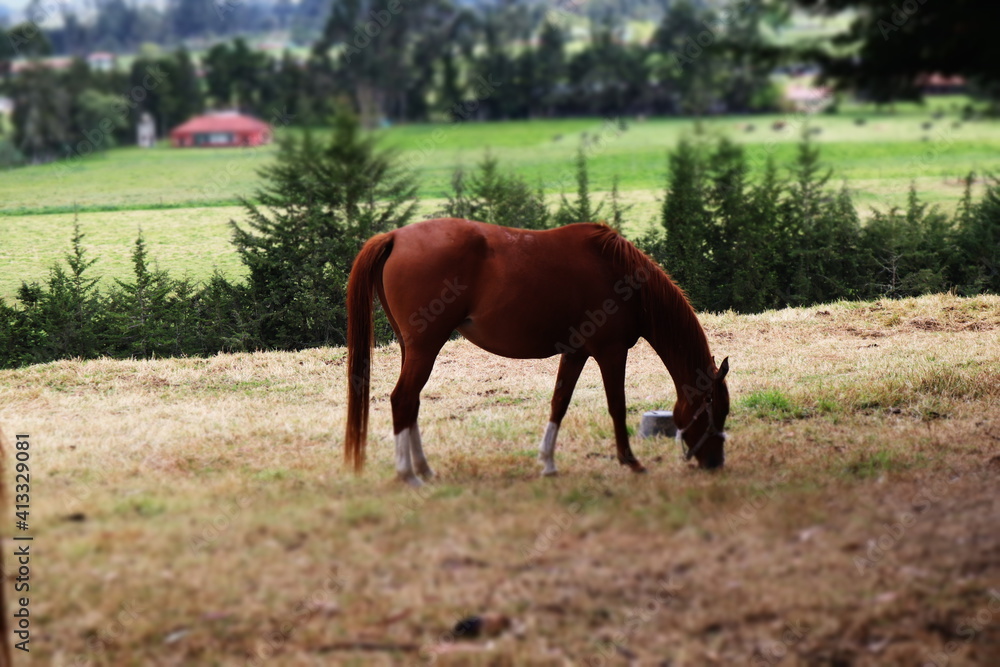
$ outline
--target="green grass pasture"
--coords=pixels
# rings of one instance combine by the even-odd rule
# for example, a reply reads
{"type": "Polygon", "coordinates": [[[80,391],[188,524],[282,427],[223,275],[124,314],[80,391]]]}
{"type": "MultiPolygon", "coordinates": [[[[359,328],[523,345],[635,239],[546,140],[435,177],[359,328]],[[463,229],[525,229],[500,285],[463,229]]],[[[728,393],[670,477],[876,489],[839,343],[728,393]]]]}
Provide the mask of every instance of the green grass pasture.
{"type": "MultiPolygon", "coordinates": [[[[804,124],[814,127],[824,163],[832,170],[834,187],[846,181],[862,215],[904,203],[910,182],[915,183],[923,199],[951,211],[963,193],[962,176],[996,172],[1000,166],[1000,121],[961,119],[965,97],[932,98],[927,105],[898,105],[894,112],[853,104],[838,114],[807,117],[795,113],[737,117],[712,117],[701,120],[670,118],[592,118],[475,123],[403,125],[380,131],[383,139],[420,176],[421,215],[431,216],[439,210],[456,167],[473,168],[489,149],[505,168],[516,171],[548,193],[554,202],[574,189],[574,154],[584,144],[589,158],[591,190],[606,194],[617,175],[624,200],[632,205],[625,232],[641,231],[655,220],[665,184],[668,152],[683,137],[709,141],[725,135],[745,146],[751,164],[760,168],[772,157],[780,167],[792,162],[804,124]]],[[[130,248],[140,227],[161,267],[202,280],[217,267],[229,275],[239,270],[226,222],[241,218],[240,197],[252,197],[259,180],[257,171],[275,157],[275,145],[254,149],[171,149],[162,143],[155,149],[121,148],[84,159],[0,172],[0,297],[9,298],[23,279],[40,280],[68,247],[74,210],[87,237],[84,244],[100,261],[96,272],[112,278],[128,276],[130,248]]]]}

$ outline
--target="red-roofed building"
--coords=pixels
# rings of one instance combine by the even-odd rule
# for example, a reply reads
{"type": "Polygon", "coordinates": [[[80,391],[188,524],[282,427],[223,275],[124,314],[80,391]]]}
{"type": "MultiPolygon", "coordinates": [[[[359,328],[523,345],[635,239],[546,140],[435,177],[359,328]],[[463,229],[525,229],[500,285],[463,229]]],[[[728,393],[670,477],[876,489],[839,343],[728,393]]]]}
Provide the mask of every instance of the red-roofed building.
{"type": "Polygon", "coordinates": [[[86,61],[91,70],[96,71],[113,71],[116,67],[117,59],[115,54],[110,52],[93,52],[86,56],[86,61]]]}
{"type": "Polygon", "coordinates": [[[917,86],[921,88],[925,94],[949,94],[962,93],[966,91],[967,82],[964,77],[957,75],[946,76],[939,73],[933,73],[931,74],[924,74],[917,77],[916,82],[917,86]]]}
{"type": "Polygon", "coordinates": [[[43,59],[21,59],[15,60],[10,63],[10,72],[13,74],[18,74],[26,70],[38,67],[50,69],[58,71],[65,71],[72,65],[73,59],[69,57],[51,57],[43,59]]]}
{"type": "Polygon", "coordinates": [[[217,112],[193,118],[170,131],[171,142],[174,147],[218,147],[257,146],[269,143],[272,138],[272,130],[268,124],[255,118],[234,112],[217,112]]]}

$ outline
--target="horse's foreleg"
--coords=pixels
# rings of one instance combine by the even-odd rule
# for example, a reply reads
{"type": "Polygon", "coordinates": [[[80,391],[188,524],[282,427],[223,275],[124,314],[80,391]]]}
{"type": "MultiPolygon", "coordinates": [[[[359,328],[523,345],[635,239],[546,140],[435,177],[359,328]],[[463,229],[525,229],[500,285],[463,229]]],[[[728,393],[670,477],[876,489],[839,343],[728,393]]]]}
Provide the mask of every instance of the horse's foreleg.
{"type": "Polygon", "coordinates": [[[617,457],[620,464],[626,465],[634,472],[638,473],[645,472],[645,468],[635,457],[630,447],[628,436],[626,420],[626,400],[624,386],[627,351],[610,354],[602,358],[597,359],[602,375],[607,399],[609,412],[613,420],[616,443],[617,457]]]}
{"type": "Polygon", "coordinates": [[[421,482],[414,472],[414,464],[417,472],[428,477],[431,473],[423,452],[417,422],[419,407],[419,395],[430,375],[436,354],[414,354],[411,348],[406,357],[398,381],[391,395],[396,451],[396,470],[400,480],[413,486],[419,486],[421,482]]]}
{"type": "Polygon", "coordinates": [[[543,464],[542,476],[551,476],[558,473],[554,462],[554,454],[557,435],[562,420],[568,408],[575,386],[588,358],[586,354],[574,355],[562,354],[557,377],[556,385],[551,403],[550,421],[547,427],[539,448],[539,459],[543,464]]]}

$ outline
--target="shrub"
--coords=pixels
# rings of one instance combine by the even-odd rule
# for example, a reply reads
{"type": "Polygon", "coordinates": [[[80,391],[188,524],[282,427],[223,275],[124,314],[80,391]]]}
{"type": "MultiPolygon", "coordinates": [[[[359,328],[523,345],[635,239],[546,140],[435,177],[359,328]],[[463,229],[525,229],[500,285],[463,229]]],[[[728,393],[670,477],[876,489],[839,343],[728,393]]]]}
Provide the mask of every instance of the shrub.
{"type": "Polygon", "coordinates": [[[974,177],[971,173],[966,180],[966,192],[957,217],[955,239],[957,248],[963,261],[954,270],[963,293],[977,293],[985,291],[1000,293],[1000,180],[994,179],[988,183],[982,199],[974,204],[971,198],[971,187],[974,177]]]}
{"type": "Polygon", "coordinates": [[[193,346],[185,344],[193,329],[189,299],[192,290],[187,281],[173,281],[166,271],[150,269],[145,242],[140,232],[136,240],[132,256],[134,272],[134,282],[116,281],[117,287],[111,290],[107,298],[107,308],[110,332],[108,348],[114,356],[146,358],[157,356],[179,355],[190,352],[193,346]]]}
{"type": "Polygon", "coordinates": [[[194,354],[211,354],[217,352],[241,352],[259,348],[262,344],[256,333],[258,329],[256,325],[259,319],[248,285],[231,283],[216,270],[208,281],[192,296],[191,303],[194,314],[192,321],[197,330],[192,334],[198,346],[194,354]]]}
{"type": "Polygon", "coordinates": [[[35,351],[44,343],[44,332],[34,326],[23,310],[8,305],[0,299],[0,368],[11,368],[31,363],[35,358],[35,351]]]}
{"type": "Polygon", "coordinates": [[[553,221],[557,226],[579,222],[594,222],[600,219],[600,214],[604,207],[603,201],[595,206],[592,205],[589,188],[589,177],[586,153],[582,145],[578,149],[576,159],[576,173],[577,191],[575,201],[570,201],[565,194],[561,195],[560,205],[553,217],[553,221]]]}
{"type": "Polygon", "coordinates": [[[470,177],[461,168],[455,171],[452,178],[452,191],[448,196],[446,205],[440,213],[444,216],[474,220],[505,226],[529,229],[544,229],[550,227],[550,215],[541,189],[533,190],[522,177],[501,172],[496,158],[488,152],[470,177]]]}
{"type": "Polygon", "coordinates": [[[951,246],[951,227],[946,216],[936,208],[920,202],[915,186],[911,184],[906,211],[893,208],[886,212],[875,210],[872,218],[863,229],[862,240],[868,265],[865,274],[872,281],[868,286],[867,295],[894,298],[944,291],[949,288],[948,267],[953,250],[951,246]]]}

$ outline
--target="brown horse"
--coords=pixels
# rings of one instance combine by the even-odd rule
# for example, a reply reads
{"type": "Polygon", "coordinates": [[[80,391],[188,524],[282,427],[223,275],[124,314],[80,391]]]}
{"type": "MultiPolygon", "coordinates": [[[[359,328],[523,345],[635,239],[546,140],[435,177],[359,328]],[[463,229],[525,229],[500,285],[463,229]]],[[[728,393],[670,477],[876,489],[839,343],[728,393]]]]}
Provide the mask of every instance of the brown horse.
{"type": "Polygon", "coordinates": [[[640,336],[648,340],[672,376],[678,394],[673,414],[688,458],[695,457],[701,467],[714,468],[724,465],[724,426],[730,406],[725,380],[728,358],[716,369],[704,332],[685,295],[653,261],[609,227],[597,224],[575,224],[547,231],[528,231],[457,219],[439,219],[418,223],[373,237],[363,247],[355,260],[348,286],[348,409],[344,459],[359,473],[364,463],[368,421],[373,297],[376,292],[402,349],[402,370],[391,396],[398,476],[413,486],[433,474],[424,456],[418,425],[419,395],[431,373],[437,355],[454,330],[487,351],[511,358],[543,358],[561,354],[549,423],[539,446],[544,475],[555,475],[554,452],[557,433],[587,358],[594,357],[601,371],[614,428],[618,461],[637,473],[646,470],[632,453],[628,440],[624,386],[627,353],[640,336]]]}

